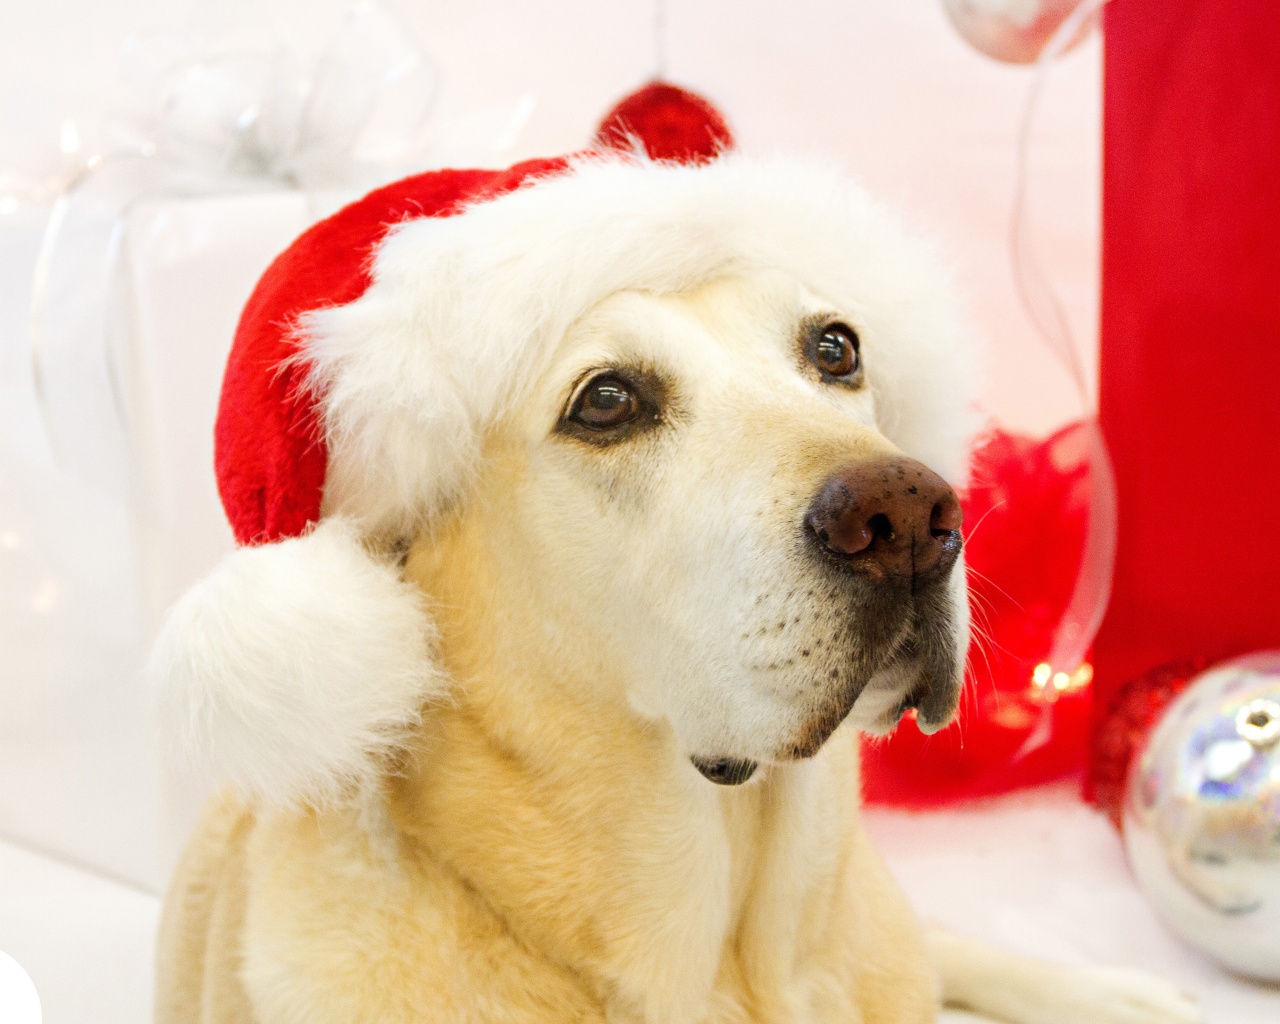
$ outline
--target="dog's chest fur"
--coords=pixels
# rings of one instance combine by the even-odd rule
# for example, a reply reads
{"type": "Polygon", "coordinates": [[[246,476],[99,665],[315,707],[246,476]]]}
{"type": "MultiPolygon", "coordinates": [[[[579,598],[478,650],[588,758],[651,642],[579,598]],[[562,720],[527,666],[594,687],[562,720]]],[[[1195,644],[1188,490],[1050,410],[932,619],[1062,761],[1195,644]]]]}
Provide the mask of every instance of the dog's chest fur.
{"type": "Polygon", "coordinates": [[[667,731],[542,691],[487,700],[479,692],[435,713],[402,777],[364,809],[253,818],[245,810],[217,810],[193,843],[194,857],[218,867],[175,882],[174,914],[217,962],[239,963],[238,980],[217,974],[192,981],[206,992],[242,984],[254,1013],[241,1022],[536,1022],[589,1021],[709,1024],[928,1021],[935,1011],[932,973],[915,920],[858,827],[856,736],[843,730],[811,761],[769,770],[747,787],[715,788],[670,750],[667,731]],[[227,911],[193,913],[181,903],[220,887],[230,893],[227,911]]]}
{"type": "MultiPolygon", "coordinates": [[[[593,672],[590,652],[503,642],[538,633],[507,607],[502,615],[451,624],[448,610],[476,608],[465,592],[439,596],[451,673],[468,684],[426,718],[400,772],[360,807],[320,813],[279,813],[240,827],[243,851],[222,858],[217,877],[178,878],[171,902],[181,922],[183,893],[227,883],[243,887],[238,914],[193,915],[180,926],[201,933],[206,949],[228,948],[254,1013],[243,1024],[482,1022],[549,1024],[570,1021],[660,1024],[902,1024],[932,1020],[936,1003],[932,971],[915,918],[863,836],[858,821],[857,737],[843,729],[811,760],[767,769],[745,786],[720,788],[698,775],[663,723],[647,725],[620,702],[563,682],[567,663],[609,687],[608,676],[593,672]]],[[[206,829],[192,846],[228,844],[225,825],[206,829]]],[[[474,564],[447,575],[476,587],[481,572],[474,564]]]]}
{"type": "Polygon", "coordinates": [[[854,783],[851,759],[834,749],[829,759],[774,772],[760,784],[737,790],[718,790],[671,756],[659,734],[637,742],[597,726],[585,751],[581,735],[542,767],[522,764],[514,751],[500,751],[461,715],[445,727],[450,757],[430,757],[430,778],[420,780],[409,830],[474,888],[517,937],[575,971],[619,1019],[692,1020],[703,1018],[712,992],[730,1004],[753,1001],[741,979],[750,975],[752,994],[802,984],[833,899],[839,901],[849,839],[841,804],[854,783]],[[850,786],[838,787],[829,775],[840,761],[849,770],[850,786]]]}
{"type": "Polygon", "coordinates": [[[850,833],[838,791],[814,777],[852,767],[845,751],[767,779],[747,790],[724,793],[690,779],[701,813],[691,817],[648,784],[615,787],[610,780],[581,778],[571,792],[522,787],[499,755],[459,749],[447,760],[458,769],[418,792],[412,814],[421,823],[390,858],[361,834],[362,822],[264,823],[257,838],[259,902],[246,934],[246,971],[254,1003],[291,1003],[329,1008],[316,1021],[348,1002],[354,1019],[368,1019],[371,1001],[384,1021],[413,1020],[412,1007],[448,1002],[461,1020],[758,1021],[861,1020],[854,966],[858,961],[859,914],[847,867],[860,838],[850,833]]]}

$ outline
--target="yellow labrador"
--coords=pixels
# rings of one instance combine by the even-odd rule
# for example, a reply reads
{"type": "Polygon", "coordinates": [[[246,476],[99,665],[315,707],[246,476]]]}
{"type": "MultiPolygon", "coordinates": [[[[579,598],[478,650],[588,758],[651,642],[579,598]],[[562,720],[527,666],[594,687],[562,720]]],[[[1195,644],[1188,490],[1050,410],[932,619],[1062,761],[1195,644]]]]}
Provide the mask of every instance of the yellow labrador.
{"type": "MultiPolygon", "coordinates": [[[[945,1002],[1025,1024],[1153,1024],[1196,1020],[1192,1007],[1163,983],[1133,973],[1054,969],[924,930],[859,825],[858,733],[890,730],[908,713],[927,731],[945,726],[955,709],[969,635],[958,503],[947,483],[893,445],[884,431],[886,374],[872,335],[876,310],[843,308],[784,271],[727,273],[676,291],[617,290],[576,318],[482,441],[483,456],[467,497],[408,540],[401,571],[431,605],[450,694],[423,714],[386,770],[350,801],[288,807],[225,794],[211,801],[172,884],[159,941],[158,1024],[401,1024],[511,1022],[904,1024],[931,1021],[945,1002]]],[[[347,528],[333,515],[315,533],[347,528]]]]}

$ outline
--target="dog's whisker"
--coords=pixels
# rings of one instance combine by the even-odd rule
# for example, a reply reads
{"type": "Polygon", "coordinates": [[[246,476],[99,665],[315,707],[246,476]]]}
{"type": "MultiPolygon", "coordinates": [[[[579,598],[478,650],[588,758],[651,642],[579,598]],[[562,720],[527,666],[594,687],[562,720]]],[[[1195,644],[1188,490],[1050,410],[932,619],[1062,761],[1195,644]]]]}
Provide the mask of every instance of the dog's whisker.
{"type": "Polygon", "coordinates": [[[965,540],[966,544],[971,542],[978,530],[991,514],[1008,503],[1006,499],[996,503],[984,513],[977,523],[974,524],[965,535],[965,540]]]}
{"type": "Polygon", "coordinates": [[[1021,603],[996,583],[988,576],[966,563],[966,570],[969,575],[987,586],[994,588],[999,594],[1009,601],[1020,610],[1024,610],[1021,603]]]}

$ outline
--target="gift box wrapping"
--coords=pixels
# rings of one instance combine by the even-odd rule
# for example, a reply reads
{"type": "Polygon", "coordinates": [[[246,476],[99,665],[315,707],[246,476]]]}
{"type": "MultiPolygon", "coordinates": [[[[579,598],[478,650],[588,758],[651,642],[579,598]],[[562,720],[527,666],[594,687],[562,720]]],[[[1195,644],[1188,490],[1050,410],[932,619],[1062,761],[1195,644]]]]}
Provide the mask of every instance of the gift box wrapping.
{"type": "MultiPolygon", "coordinates": [[[[161,886],[199,805],[199,794],[163,771],[143,671],[149,644],[166,606],[234,545],[217,497],[212,465],[212,431],[222,370],[240,308],[269,261],[323,210],[302,192],[275,192],[141,203],[127,214],[120,271],[129,344],[116,369],[125,375],[127,425],[118,422],[111,402],[84,411],[85,421],[59,433],[62,444],[124,444],[129,477],[115,486],[68,469],[75,452],[53,453],[33,382],[27,316],[32,268],[49,209],[25,209],[0,230],[0,416],[0,810],[0,833],[149,888],[161,886]]],[[[56,396],[57,380],[46,380],[46,392],[56,396]]]]}

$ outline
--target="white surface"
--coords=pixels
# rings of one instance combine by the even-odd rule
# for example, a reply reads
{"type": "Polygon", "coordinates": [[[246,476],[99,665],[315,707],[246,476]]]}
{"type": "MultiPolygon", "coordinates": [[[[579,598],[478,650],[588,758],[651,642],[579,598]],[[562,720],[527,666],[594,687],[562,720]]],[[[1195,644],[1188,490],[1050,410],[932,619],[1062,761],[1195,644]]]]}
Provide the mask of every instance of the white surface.
{"type": "Polygon", "coordinates": [[[35,987],[29,976],[17,961],[0,950],[0,1018],[11,1024],[41,1024],[41,1006],[35,987]]]}
{"type": "Polygon", "coordinates": [[[160,911],[160,899],[91,873],[11,845],[0,843],[0,948],[20,963],[34,982],[42,1004],[44,1024],[143,1024],[151,1018],[151,984],[154,935],[160,911]]]}
{"type": "MultiPolygon", "coordinates": [[[[1119,841],[1103,818],[1079,803],[1069,789],[1060,787],[948,811],[919,814],[874,810],[867,813],[869,831],[922,915],[953,930],[1060,963],[1122,965],[1152,971],[1178,982],[1200,998],[1208,1024],[1273,1024],[1280,1019],[1280,989],[1264,989],[1227,976],[1181,946],[1159,926],[1135,887],[1123,862],[1119,841]]],[[[42,997],[47,1024],[141,1024],[149,1019],[153,935],[159,912],[158,898],[0,842],[0,947],[26,967],[42,997]]],[[[948,1024],[977,1020],[956,1012],[943,1017],[948,1024]]]]}
{"type": "Polygon", "coordinates": [[[922,917],[960,933],[1052,962],[1132,967],[1152,971],[1174,981],[1200,1000],[1208,1024],[1274,1024],[1280,1020],[1280,992],[1233,978],[1185,947],[1161,926],[1138,890],[1125,862],[1120,839],[1103,816],[1078,801],[1074,786],[1064,785],[945,811],[914,813],[875,809],[867,812],[867,828],[922,917]]]}

